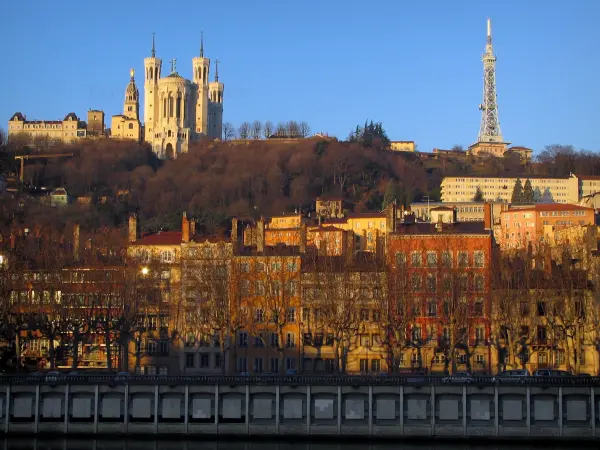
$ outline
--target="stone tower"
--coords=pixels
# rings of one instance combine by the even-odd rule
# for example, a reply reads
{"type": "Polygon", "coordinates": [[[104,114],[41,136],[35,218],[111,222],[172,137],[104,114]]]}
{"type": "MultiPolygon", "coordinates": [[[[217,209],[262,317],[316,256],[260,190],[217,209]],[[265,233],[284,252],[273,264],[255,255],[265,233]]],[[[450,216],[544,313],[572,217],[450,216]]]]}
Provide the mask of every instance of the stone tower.
{"type": "Polygon", "coordinates": [[[209,135],[209,129],[208,119],[209,115],[209,83],[210,59],[204,57],[203,34],[201,35],[200,56],[192,59],[193,69],[193,82],[197,87],[195,95],[195,133],[202,135],[209,135]]]}
{"type": "Polygon", "coordinates": [[[214,81],[209,84],[209,90],[210,106],[209,110],[210,118],[210,128],[208,133],[211,138],[218,139],[222,139],[223,102],[224,84],[219,82],[218,65],[219,61],[218,58],[215,62],[215,74],[214,81]]]}
{"type": "Polygon", "coordinates": [[[127,86],[125,95],[124,110],[123,114],[127,117],[131,119],[139,120],[139,92],[135,83],[134,75],[135,73],[134,69],[131,69],[130,74],[130,80],[127,86]]]}
{"type": "Polygon", "coordinates": [[[145,133],[147,137],[151,137],[155,131],[154,126],[159,114],[158,89],[158,82],[161,76],[162,60],[156,57],[154,33],[153,33],[151,57],[144,59],[145,75],[144,91],[145,93],[144,118],[145,124],[145,133]]]}

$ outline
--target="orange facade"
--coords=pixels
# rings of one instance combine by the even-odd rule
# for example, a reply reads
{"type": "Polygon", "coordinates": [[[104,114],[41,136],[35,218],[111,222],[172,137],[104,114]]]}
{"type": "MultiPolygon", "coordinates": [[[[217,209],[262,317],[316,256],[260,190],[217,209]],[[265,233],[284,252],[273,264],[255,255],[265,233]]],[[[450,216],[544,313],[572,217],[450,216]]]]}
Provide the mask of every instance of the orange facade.
{"type": "Polygon", "coordinates": [[[401,367],[426,368],[434,372],[447,371],[448,358],[452,358],[457,370],[467,370],[475,372],[491,372],[491,350],[487,343],[490,337],[491,307],[490,303],[492,238],[491,233],[483,228],[483,224],[455,224],[441,231],[431,224],[415,224],[404,227],[401,232],[388,235],[387,255],[390,268],[390,296],[398,315],[404,315],[405,320],[399,319],[399,323],[405,323],[409,352],[401,357],[401,367]],[[465,229],[462,233],[460,225],[465,225],[465,229]]]}
{"type": "Polygon", "coordinates": [[[544,242],[556,231],[564,230],[569,227],[591,225],[595,223],[594,209],[570,204],[537,204],[531,207],[521,208],[512,208],[501,213],[501,225],[496,234],[496,238],[503,250],[525,248],[531,243],[535,245],[544,242]]]}

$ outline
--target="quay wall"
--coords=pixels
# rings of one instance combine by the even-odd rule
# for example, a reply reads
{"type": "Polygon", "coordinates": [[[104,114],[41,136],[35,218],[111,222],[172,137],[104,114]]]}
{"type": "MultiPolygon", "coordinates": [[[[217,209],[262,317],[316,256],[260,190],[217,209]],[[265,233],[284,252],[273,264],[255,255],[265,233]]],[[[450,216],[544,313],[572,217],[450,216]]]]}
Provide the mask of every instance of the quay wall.
{"type": "Polygon", "coordinates": [[[457,439],[485,438],[494,439],[538,439],[597,440],[600,435],[600,380],[595,378],[580,380],[550,379],[499,383],[489,379],[466,382],[451,379],[339,377],[128,377],[15,377],[0,377],[0,431],[6,435],[78,434],[95,435],[178,435],[216,437],[270,436],[365,437],[439,437],[457,439]]]}

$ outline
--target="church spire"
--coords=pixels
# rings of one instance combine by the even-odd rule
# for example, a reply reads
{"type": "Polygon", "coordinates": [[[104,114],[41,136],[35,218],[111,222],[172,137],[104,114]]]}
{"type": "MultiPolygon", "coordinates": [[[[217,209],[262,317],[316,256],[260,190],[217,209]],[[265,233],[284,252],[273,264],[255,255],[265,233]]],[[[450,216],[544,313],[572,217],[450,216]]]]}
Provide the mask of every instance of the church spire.
{"type": "Polygon", "coordinates": [[[201,38],[200,53],[200,57],[204,57],[204,52],[203,35],[203,31],[201,31],[201,38]]]}
{"type": "Polygon", "coordinates": [[[153,32],[152,35],[152,47],[151,54],[152,58],[155,58],[155,32],[153,32]]]}
{"type": "Polygon", "coordinates": [[[215,72],[214,81],[217,82],[219,81],[218,69],[219,59],[216,59],[215,62],[215,72]]]}

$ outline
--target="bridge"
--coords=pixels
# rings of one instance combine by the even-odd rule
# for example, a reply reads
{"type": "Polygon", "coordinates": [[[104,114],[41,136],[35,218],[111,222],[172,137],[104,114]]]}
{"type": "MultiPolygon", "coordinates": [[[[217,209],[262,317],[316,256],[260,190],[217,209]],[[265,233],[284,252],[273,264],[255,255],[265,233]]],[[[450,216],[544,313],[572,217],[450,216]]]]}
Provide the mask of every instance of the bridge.
{"type": "Polygon", "coordinates": [[[265,436],[334,436],[375,438],[438,437],[453,439],[488,438],[493,439],[531,439],[598,440],[600,377],[540,378],[536,377],[505,379],[487,377],[467,379],[448,377],[277,376],[269,377],[225,376],[138,376],[125,375],[69,376],[49,373],[35,376],[0,376],[0,431],[8,435],[16,434],[157,435],[222,437],[265,436]]]}

